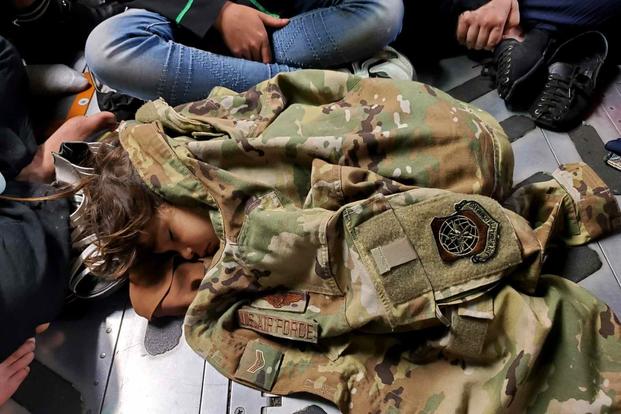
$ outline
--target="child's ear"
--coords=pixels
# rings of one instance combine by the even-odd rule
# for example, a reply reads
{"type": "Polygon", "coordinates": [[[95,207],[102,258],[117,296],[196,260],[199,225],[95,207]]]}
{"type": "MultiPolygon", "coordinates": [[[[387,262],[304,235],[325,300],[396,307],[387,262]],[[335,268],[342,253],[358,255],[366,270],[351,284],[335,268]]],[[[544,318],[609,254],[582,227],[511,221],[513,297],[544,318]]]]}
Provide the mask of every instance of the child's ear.
{"type": "Polygon", "coordinates": [[[168,218],[171,215],[172,211],[172,207],[170,204],[163,202],[157,209],[156,214],[160,217],[164,219],[168,218]]]}

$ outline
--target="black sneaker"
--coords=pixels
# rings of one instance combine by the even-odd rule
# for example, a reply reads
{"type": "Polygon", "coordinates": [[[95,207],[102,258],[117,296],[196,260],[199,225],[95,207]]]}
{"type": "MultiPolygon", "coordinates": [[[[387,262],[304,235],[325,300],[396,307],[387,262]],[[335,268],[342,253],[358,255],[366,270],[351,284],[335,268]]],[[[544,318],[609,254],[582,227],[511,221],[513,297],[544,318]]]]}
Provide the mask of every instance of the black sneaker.
{"type": "Polygon", "coordinates": [[[526,33],[524,40],[520,42],[514,39],[505,39],[494,49],[494,58],[496,66],[496,86],[500,97],[510,104],[519,103],[528,91],[526,84],[543,66],[546,60],[546,55],[551,48],[552,40],[550,32],[539,29],[533,29],[526,33]]]}
{"type": "Polygon", "coordinates": [[[583,33],[563,43],[552,56],[549,63],[547,80],[543,90],[534,102],[530,109],[530,113],[533,117],[536,124],[544,128],[557,131],[568,130],[580,123],[586,111],[591,107],[594,91],[600,71],[606,59],[608,51],[608,43],[606,38],[602,33],[595,31],[583,33]]]}

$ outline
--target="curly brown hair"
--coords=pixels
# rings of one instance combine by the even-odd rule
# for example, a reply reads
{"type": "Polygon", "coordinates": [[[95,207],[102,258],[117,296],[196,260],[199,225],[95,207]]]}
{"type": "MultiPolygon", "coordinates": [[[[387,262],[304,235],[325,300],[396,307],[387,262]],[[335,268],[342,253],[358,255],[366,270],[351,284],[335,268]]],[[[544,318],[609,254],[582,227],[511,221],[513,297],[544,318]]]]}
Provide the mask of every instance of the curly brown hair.
{"type": "Polygon", "coordinates": [[[109,145],[103,145],[91,159],[88,165],[94,168],[94,174],[83,181],[80,186],[84,194],[85,204],[81,210],[80,227],[80,237],[95,235],[96,252],[84,261],[95,275],[116,278],[123,276],[136,262],[139,257],[147,253],[146,246],[140,245],[140,237],[164,200],[148,189],[132,164],[126,151],[116,141],[109,145]]]}
{"type": "Polygon", "coordinates": [[[146,228],[164,201],[161,197],[149,190],[132,164],[127,153],[118,140],[118,136],[114,135],[80,166],[93,168],[93,174],[84,178],[76,184],[60,188],[58,192],[50,195],[24,198],[4,194],[0,195],[0,200],[24,202],[33,202],[54,200],[72,196],[83,191],[83,202],[76,213],[72,214],[73,228],[72,237],[73,243],[88,238],[95,247],[94,251],[84,259],[84,263],[94,275],[106,278],[118,278],[124,276],[133,265],[137,264],[140,257],[150,256],[149,246],[139,240],[145,233],[146,228]]]}

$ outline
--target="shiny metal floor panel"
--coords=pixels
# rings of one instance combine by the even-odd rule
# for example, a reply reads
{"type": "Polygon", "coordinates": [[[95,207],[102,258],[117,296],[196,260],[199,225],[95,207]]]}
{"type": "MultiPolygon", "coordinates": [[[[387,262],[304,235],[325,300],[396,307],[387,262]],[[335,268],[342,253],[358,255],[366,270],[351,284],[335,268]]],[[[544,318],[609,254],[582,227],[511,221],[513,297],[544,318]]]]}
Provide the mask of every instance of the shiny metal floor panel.
{"type": "MultiPolygon", "coordinates": [[[[155,356],[148,355],[143,344],[147,322],[126,306],[125,296],[103,300],[81,319],[56,322],[39,340],[37,359],[69,381],[81,392],[86,412],[146,414],[156,413],[247,414],[290,414],[300,410],[312,403],[321,407],[329,414],[335,414],[339,411],[324,402],[311,402],[301,397],[275,397],[229,381],[195,354],[181,337],[181,343],[169,352],[155,356]]],[[[513,179],[516,183],[539,171],[552,171],[561,163],[579,161],[580,157],[568,135],[546,131],[536,128],[513,144],[516,166],[513,179]]],[[[621,315],[621,234],[589,245],[598,253],[603,264],[601,269],[584,280],[580,284],[613,307],[621,315]]],[[[600,104],[586,122],[596,129],[604,142],[621,136],[621,75],[606,91],[600,104]]],[[[478,75],[480,71],[479,65],[463,56],[441,62],[438,72],[420,75],[420,80],[425,80],[446,91],[478,75]]],[[[491,91],[472,103],[484,109],[501,121],[512,115],[495,91],[491,91]]],[[[18,407],[9,407],[0,414],[22,414],[18,407]]],[[[88,113],[98,112],[96,103],[92,102],[88,113]]]]}
{"type": "Polygon", "coordinates": [[[214,367],[206,363],[203,378],[200,414],[224,414],[228,412],[229,396],[230,387],[232,383],[225,377],[218,372],[214,367]]]}
{"type": "Polygon", "coordinates": [[[37,337],[37,344],[36,359],[71,383],[81,393],[83,402],[84,412],[94,414],[100,411],[110,373],[114,352],[119,336],[127,299],[125,295],[118,295],[103,302],[95,304],[76,319],[72,318],[62,319],[51,324],[50,328],[43,334],[37,337]]]}
{"type": "Polygon", "coordinates": [[[125,311],[120,330],[119,339],[114,354],[114,359],[102,408],[102,413],[195,414],[200,409],[205,361],[190,349],[183,338],[175,348],[168,352],[154,356],[148,354],[144,347],[145,336],[147,321],[135,313],[130,306],[125,311]]]}

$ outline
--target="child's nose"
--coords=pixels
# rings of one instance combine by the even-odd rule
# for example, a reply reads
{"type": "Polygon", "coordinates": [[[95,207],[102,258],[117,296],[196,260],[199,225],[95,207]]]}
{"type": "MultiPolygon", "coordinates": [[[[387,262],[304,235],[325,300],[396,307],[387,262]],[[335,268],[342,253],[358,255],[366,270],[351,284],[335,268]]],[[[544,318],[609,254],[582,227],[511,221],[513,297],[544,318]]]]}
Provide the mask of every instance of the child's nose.
{"type": "Polygon", "coordinates": [[[193,251],[190,247],[187,247],[182,249],[179,252],[182,257],[187,260],[191,260],[194,256],[194,252],[193,251]]]}

